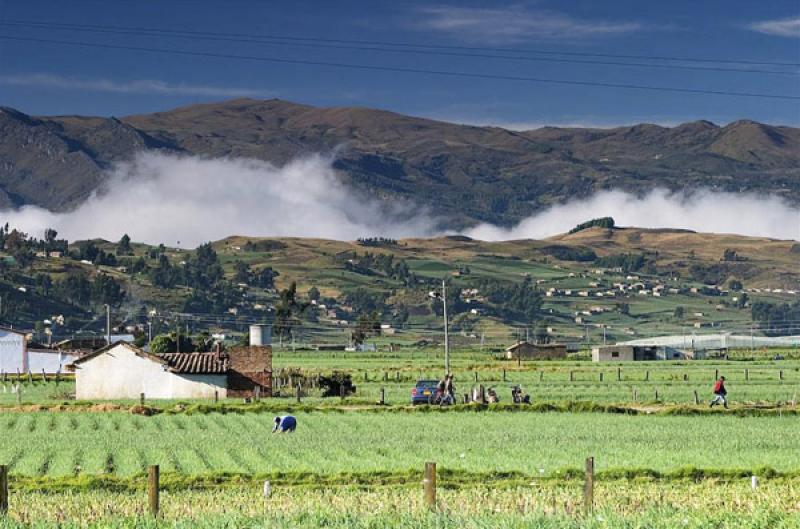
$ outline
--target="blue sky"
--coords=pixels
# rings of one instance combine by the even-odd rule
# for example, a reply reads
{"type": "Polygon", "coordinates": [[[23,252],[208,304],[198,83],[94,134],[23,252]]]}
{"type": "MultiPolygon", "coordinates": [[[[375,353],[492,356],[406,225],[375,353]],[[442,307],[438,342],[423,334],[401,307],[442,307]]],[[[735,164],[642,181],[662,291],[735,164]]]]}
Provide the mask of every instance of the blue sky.
{"type": "MultiPolygon", "coordinates": [[[[282,2],[253,0],[0,0],[0,37],[62,41],[280,59],[561,80],[800,96],[800,3],[796,0],[757,2],[746,0],[597,1],[591,0],[513,2],[309,1],[282,2]],[[252,36],[263,36],[379,42],[423,46],[424,53],[366,50],[363,45],[325,40],[253,42],[252,36]],[[677,61],[590,56],[584,54],[622,55],[717,59],[711,62],[677,61]],[[193,39],[153,34],[152,30],[193,31],[193,39]],[[208,33],[248,35],[237,40],[208,40],[208,33]],[[795,66],[750,65],[717,60],[791,63],[795,66]],[[100,28],[139,28],[128,33],[96,31],[100,28]],[[638,67],[586,62],[637,62],[638,67]],[[526,57],[525,61],[474,55],[526,57]],[[691,67],[696,69],[662,68],[651,65],[691,67]],[[63,29],[82,24],[84,31],[63,29]]],[[[702,118],[723,124],[740,118],[800,126],[800,99],[789,100],[680,93],[371,70],[90,47],[0,38],[0,104],[38,115],[59,114],[124,115],[170,109],[176,106],[238,97],[277,98],[322,106],[365,106],[454,121],[526,128],[546,125],[610,126],[642,122],[670,125],[702,118]]]]}

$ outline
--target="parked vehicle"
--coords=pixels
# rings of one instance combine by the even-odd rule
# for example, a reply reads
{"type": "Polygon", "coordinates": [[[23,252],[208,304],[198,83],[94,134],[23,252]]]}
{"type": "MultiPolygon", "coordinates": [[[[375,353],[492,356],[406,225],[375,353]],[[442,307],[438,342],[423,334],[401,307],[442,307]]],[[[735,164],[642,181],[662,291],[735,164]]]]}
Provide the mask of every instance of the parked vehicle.
{"type": "Polygon", "coordinates": [[[418,380],[411,392],[411,402],[413,405],[422,404],[432,404],[437,403],[437,389],[439,382],[438,380],[418,380]]]}

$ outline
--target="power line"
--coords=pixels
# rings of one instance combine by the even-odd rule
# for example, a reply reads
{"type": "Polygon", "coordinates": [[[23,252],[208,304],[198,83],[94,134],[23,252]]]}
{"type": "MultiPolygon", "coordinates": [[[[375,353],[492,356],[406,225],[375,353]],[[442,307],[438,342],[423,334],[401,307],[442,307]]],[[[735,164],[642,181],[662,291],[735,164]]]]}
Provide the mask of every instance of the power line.
{"type": "Polygon", "coordinates": [[[290,59],[278,57],[256,56],[194,51],[147,47],[105,44],[87,42],[0,35],[0,40],[31,42],[93,48],[133,51],[189,56],[244,60],[285,64],[292,64],[312,66],[323,66],[344,69],[419,74],[446,77],[497,80],[576,86],[582,86],[691,94],[787,100],[800,100],[800,96],[784,94],[769,94],[753,92],[740,92],[717,90],[641,85],[622,83],[612,83],[517,76],[411,68],[336,62],[290,59]]]}
{"type": "Polygon", "coordinates": [[[529,54],[627,59],[706,63],[736,64],[758,66],[800,66],[800,62],[788,62],[757,60],[647,55],[633,55],[587,52],[574,52],[532,49],[522,49],[432,44],[418,44],[387,41],[344,39],[335,39],[315,37],[303,37],[269,34],[230,33],[189,30],[177,30],[127,26],[113,26],[82,24],[73,24],[13,19],[6,21],[10,24],[28,25],[55,25],[86,28],[91,29],[145,31],[200,36],[231,37],[257,39],[268,39],[301,42],[314,42],[340,44],[369,45],[413,49],[484,51],[523,54],[529,54]]]}
{"type": "Polygon", "coordinates": [[[439,51],[411,48],[393,48],[348,44],[335,44],[320,42],[301,42],[296,39],[272,36],[256,37],[237,37],[214,33],[177,31],[145,28],[109,27],[79,24],[44,23],[30,22],[13,22],[0,22],[0,26],[24,27],[73,31],[93,33],[150,36],[231,42],[331,49],[339,49],[436,56],[478,58],[483,59],[497,59],[524,62],[571,63],[575,64],[643,68],[672,69],[699,71],[798,76],[800,72],[706,66],[690,66],[671,64],[644,63],[544,57],[533,57],[459,52],[453,51],[439,51]]]}

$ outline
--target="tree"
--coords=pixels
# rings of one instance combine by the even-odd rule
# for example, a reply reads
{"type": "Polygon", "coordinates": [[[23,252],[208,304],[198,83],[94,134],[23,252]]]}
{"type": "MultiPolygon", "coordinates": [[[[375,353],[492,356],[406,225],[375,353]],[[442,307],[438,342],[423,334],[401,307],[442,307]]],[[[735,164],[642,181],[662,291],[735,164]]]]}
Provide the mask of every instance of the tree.
{"type": "Polygon", "coordinates": [[[682,306],[676,306],[673,313],[673,317],[677,319],[681,319],[684,317],[685,311],[684,307],[682,306]]]}
{"type": "Polygon", "coordinates": [[[731,279],[729,282],[729,286],[730,290],[735,291],[741,291],[743,287],[743,285],[741,281],[735,279],[731,279]]]}
{"type": "Polygon", "coordinates": [[[618,305],[617,303],[617,308],[620,313],[626,315],[630,315],[630,305],[627,303],[619,303],[618,305]]]}
{"type": "MultiPolygon", "coordinates": [[[[154,337],[150,344],[150,351],[155,354],[173,353],[177,351],[177,343],[175,333],[168,334],[165,334],[154,337]]],[[[194,345],[190,337],[182,334],[180,337],[180,349],[181,353],[194,351],[194,345]]]]}
{"type": "Polygon", "coordinates": [[[356,321],[356,325],[353,331],[352,336],[353,343],[357,345],[361,344],[369,337],[379,335],[381,331],[380,316],[376,310],[368,314],[361,314],[356,321]]]}
{"type": "Polygon", "coordinates": [[[308,299],[314,301],[318,301],[320,298],[320,291],[314,286],[312,286],[309,290],[307,295],[308,299]]]}
{"type": "Polygon", "coordinates": [[[248,263],[242,260],[237,260],[234,264],[234,279],[237,283],[241,283],[249,285],[252,279],[252,272],[248,263]]]}
{"type": "Polygon", "coordinates": [[[299,316],[308,308],[309,303],[299,303],[296,298],[296,283],[292,282],[289,288],[281,290],[279,294],[279,301],[275,308],[275,319],[273,325],[273,332],[278,335],[280,339],[291,337],[296,326],[300,324],[299,316]]]}
{"type": "Polygon", "coordinates": [[[729,262],[732,261],[737,261],[740,259],[739,258],[736,251],[732,249],[728,248],[726,248],[723,253],[723,261],[729,262]]]}
{"type": "Polygon", "coordinates": [[[265,289],[275,289],[274,279],[279,276],[279,273],[270,267],[266,267],[254,273],[253,287],[254,286],[265,289]]]}
{"type": "Polygon", "coordinates": [[[130,244],[131,240],[127,234],[124,234],[119,241],[117,245],[116,252],[117,256],[133,255],[133,251],[130,244]]]}

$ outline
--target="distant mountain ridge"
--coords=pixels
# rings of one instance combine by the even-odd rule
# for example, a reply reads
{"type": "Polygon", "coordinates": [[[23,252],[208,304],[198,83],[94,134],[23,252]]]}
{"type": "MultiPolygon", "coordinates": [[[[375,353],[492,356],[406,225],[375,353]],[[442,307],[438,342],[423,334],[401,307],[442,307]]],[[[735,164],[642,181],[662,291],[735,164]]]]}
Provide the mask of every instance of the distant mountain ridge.
{"type": "Polygon", "coordinates": [[[592,129],[547,127],[522,132],[493,127],[461,125],[364,108],[320,108],[278,100],[237,99],[225,102],[193,105],[163,112],[114,118],[72,116],[34,117],[0,106],[0,209],[31,204],[62,212],[75,207],[101,186],[110,167],[144,149],[212,157],[245,157],[265,160],[279,165],[304,154],[339,150],[334,166],[344,182],[386,200],[411,199],[446,220],[446,227],[457,229],[484,221],[508,226],[551,204],[587,196],[598,190],[620,190],[642,194],[656,187],[688,191],[704,189],[771,194],[800,205],[800,129],[741,120],[722,127],[702,120],[669,128],[647,124],[609,129],[592,129]]]}

